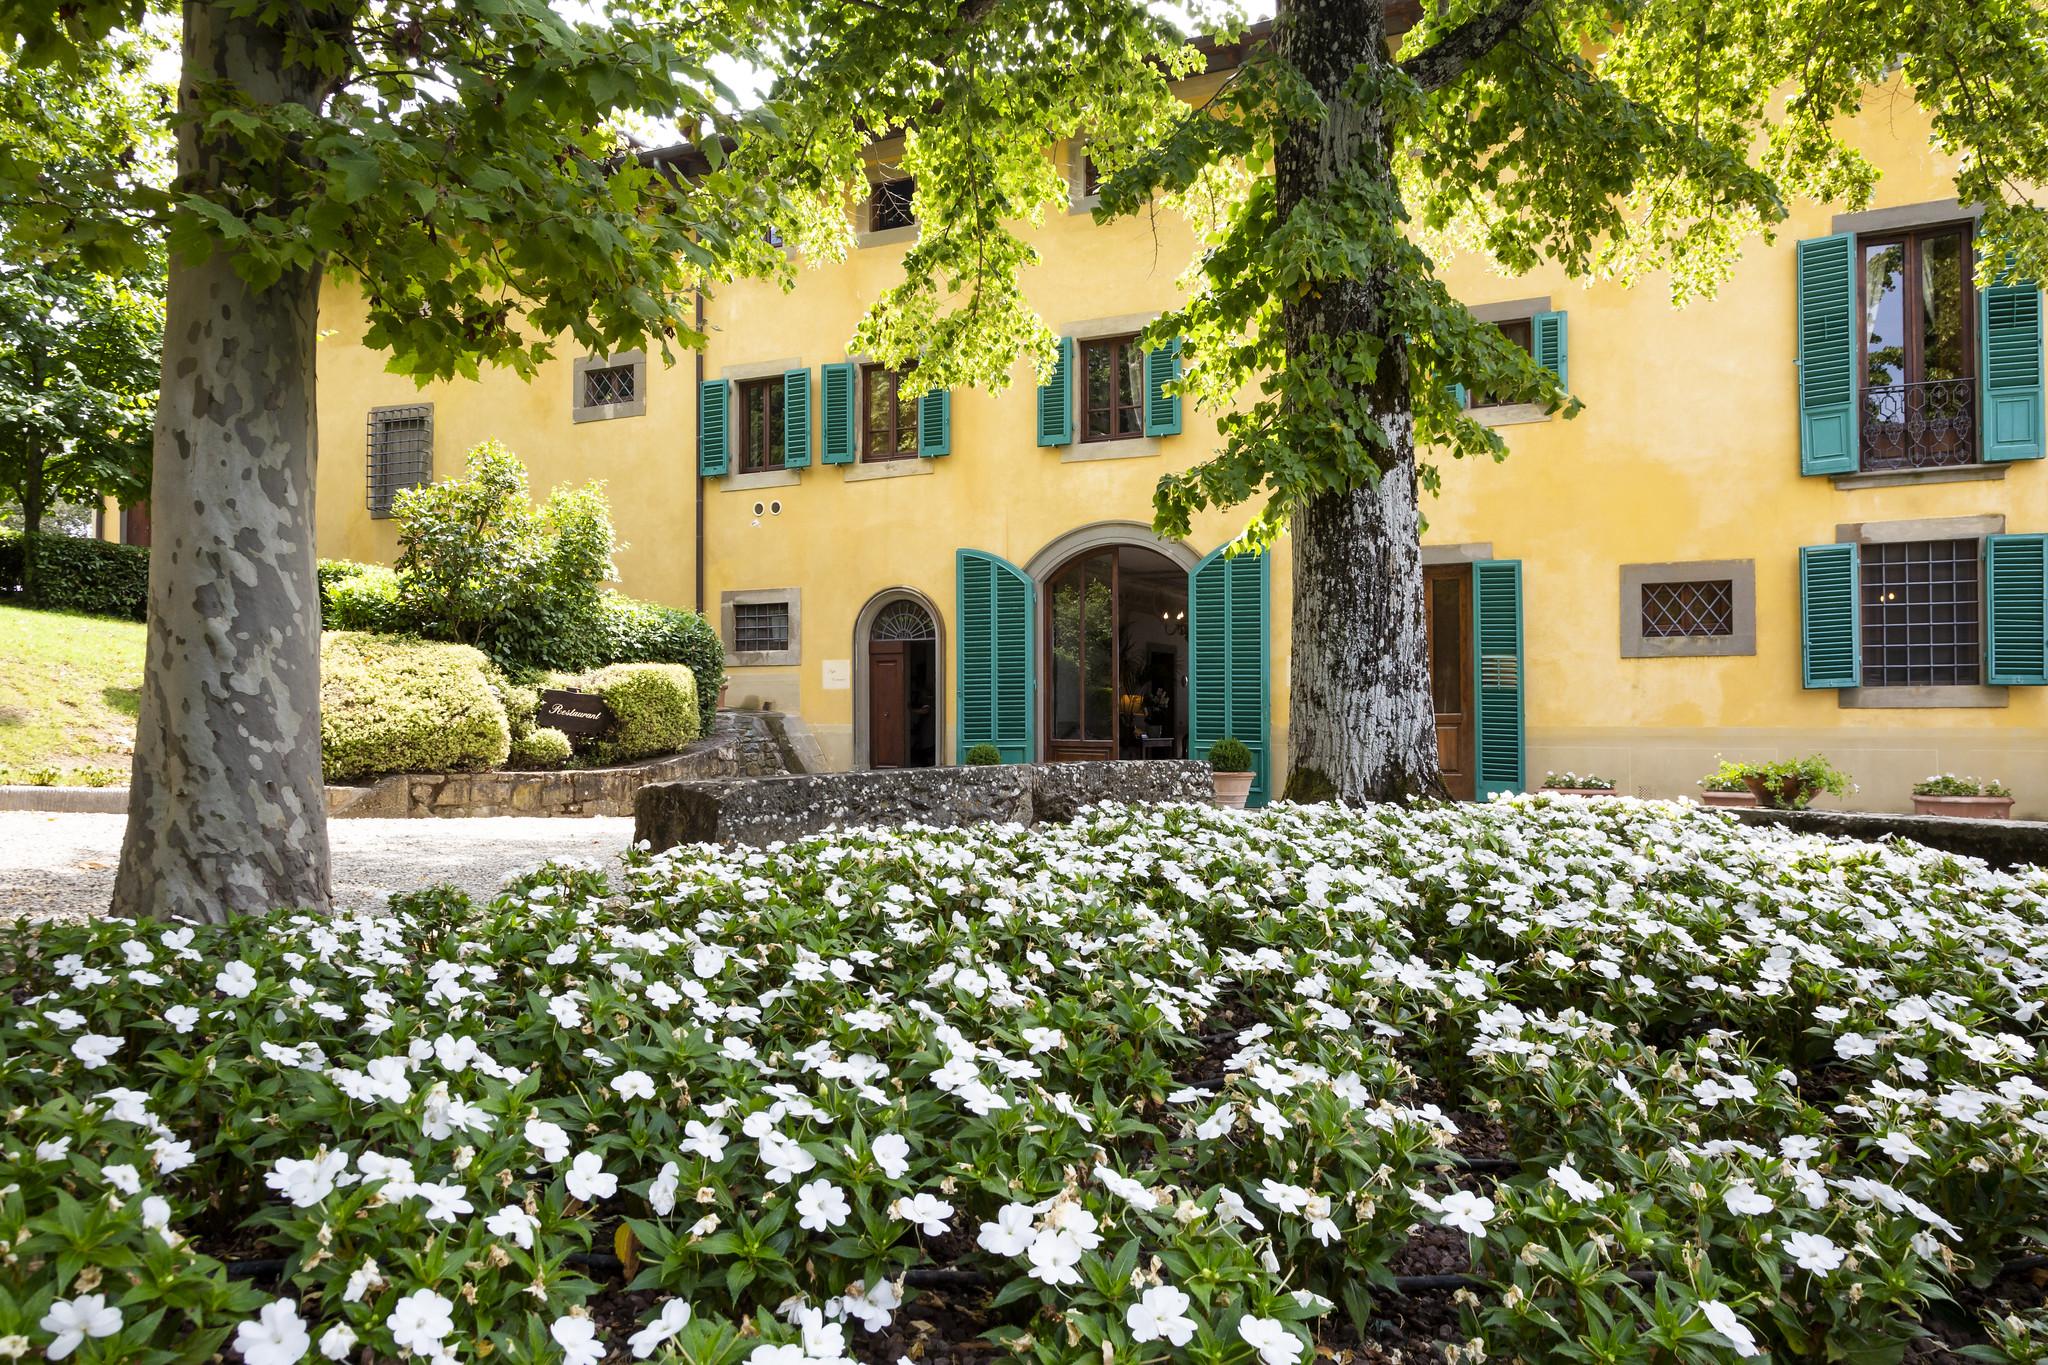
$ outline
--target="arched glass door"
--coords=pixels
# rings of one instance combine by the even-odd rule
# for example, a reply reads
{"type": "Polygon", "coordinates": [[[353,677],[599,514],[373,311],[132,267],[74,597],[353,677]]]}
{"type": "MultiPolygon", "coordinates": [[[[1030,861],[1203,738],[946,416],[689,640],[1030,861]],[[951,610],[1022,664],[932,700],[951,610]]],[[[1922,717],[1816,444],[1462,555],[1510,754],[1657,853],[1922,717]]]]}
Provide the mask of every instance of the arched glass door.
{"type": "Polygon", "coordinates": [[[867,648],[868,742],[869,765],[874,768],[929,767],[937,763],[937,629],[929,613],[915,601],[899,600],[884,606],[870,628],[867,648]]]}
{"type": "Polygon", "coordinates": [[[1045,690],[1047,757],[1053,761],[1182,757],[1186,753],[1188,652],[1187,572],[1155,551],[1126,545],[1087,551],[1065,564],[1049,579],[1044,597],[1047,683],[1045,690]]]}

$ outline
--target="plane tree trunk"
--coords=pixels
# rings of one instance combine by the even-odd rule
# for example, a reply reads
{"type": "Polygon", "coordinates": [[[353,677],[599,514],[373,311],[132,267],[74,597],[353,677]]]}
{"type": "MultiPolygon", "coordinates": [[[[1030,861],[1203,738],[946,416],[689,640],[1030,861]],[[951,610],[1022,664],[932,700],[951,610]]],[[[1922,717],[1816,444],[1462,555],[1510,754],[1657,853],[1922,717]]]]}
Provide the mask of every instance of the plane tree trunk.
{"type": "MultiPolygon", "coordinates": [[[[147,651],[127,826],[112,906],[115,915],[219,921],[280,906],[328,908],[329,864],[320,762],[318,604],[314,540],[315,432],[313,402],[318,269],[293,271],[264,289],[251,288],[218,253],[202,263],[176,256],[170,261],[160,400],[155,431],[147,651]]],[[[312,102],[319,97],[315,72],[288,69],[280,34],[192,0],[185,7],[181,112],[190,111],[194,78],[227,81],[258,103],[312,102]]],[[[227,164],[182,122],[177,163],[184,183],[208,191],[220,188],[227,164]]]]}
{"type": "MultiPolygon", "coordinates": [[[[1289,357],[1311,354],[1329,337],[1372,335],[1381,341],[1376,374],[1353,388],[1384,434],[1376,486],[1316,495],[1291,513],[1293,608],[1287,789],[1289,798],[1367,801],[1445,795],[1437,746],[1425,641],[1418,496],[1407,344],[1389,325],[1382,282],[1367,279],[1324,282],[1283,303],[1282,322],[1289,357]]],[[[1321,123],[1293,126],[1276,146],[1276,195],[1281,218],[1345,180],[1364,179],[1396,202],[1392,114],[1379,104],[1360,105],[1340,95],[1359,65],[1388,63],[1382,5],[1354,0],[1280,0],[1275,39],[1279,55],[1304,75],[1329,109],[1321,123]]]]}

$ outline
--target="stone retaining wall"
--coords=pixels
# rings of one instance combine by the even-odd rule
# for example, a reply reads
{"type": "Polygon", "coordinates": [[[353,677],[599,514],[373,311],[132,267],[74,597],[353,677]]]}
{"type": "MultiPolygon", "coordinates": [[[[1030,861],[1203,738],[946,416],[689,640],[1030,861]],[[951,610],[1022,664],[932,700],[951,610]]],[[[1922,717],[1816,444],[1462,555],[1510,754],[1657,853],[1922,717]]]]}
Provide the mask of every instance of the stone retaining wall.
{"type": "Polygon", "coordinates": [[[661,849],[692,842],[763,844],[839,828],[917,823],[950,828],[988,822],[1027,824],[1071,819],[1082,807],[1103,802],[1210,801],[1214,791],[1208,764],[1189,761],[1112,762],[903,769],[794,775],[745,780],[666,782],[644,786],[637,798],[635,837],[661,849]]]}
{"type": "Polygon", "coordinates": [[[1990,820],[1916,815],[1810,810],[1735,809],[1732,813],[1745,824],[1776,824],[1802,832],[1872,841],[1900,838],[1950,853],[1982,859],[1994,867],[2009,868],[2030,864],[2048,867],[2048,822],[1990,820]]]}

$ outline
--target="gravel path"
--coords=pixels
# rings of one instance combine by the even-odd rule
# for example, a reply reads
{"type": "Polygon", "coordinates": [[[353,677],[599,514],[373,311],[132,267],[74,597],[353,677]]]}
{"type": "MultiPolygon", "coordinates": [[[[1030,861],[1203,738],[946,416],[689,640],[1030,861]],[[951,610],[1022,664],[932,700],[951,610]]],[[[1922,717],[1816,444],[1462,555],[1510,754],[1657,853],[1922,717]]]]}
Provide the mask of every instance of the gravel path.
{"type": "MultiPolygon", "coordinates": [[[[340,819],[329,823],[333,860],[333,890],[338,909],[380,908],[387,894],[447,882],[478,896],[495,892],[509,877],[552,857],[575,857],[599,862],[608,868],[633,837],[631,818],[504,818],[464,819],[340,819]]],[[[25,914],[33,918],[84,918],[105,912],[111,893],[126,815],[0,812],[0,925],[25,914]]]]}

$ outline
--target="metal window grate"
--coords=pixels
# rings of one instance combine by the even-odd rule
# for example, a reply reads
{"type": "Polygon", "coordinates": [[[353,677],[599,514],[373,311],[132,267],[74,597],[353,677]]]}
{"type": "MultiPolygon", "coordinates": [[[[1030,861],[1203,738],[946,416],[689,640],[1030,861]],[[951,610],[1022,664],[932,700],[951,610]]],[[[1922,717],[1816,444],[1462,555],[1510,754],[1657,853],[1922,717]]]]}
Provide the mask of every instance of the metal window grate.
{"type": "Polygon", "coordinates": [[[897,601],[886,606],[878,616],[871,630],[871,639],[877,641],[905,641],[910,642],[931,641],[936,639],[936,629],[929,614],[918,604],[907,601],[897,601]]]}
{"type": "Polygon", "coordinates": [[[733,607],[734,653],[785,652],[790,648],[789,607],[786,602],[736,603],[733,607]]]}
{"type": "Polygon", "coordinates": [[[1729,579],[1644,583],[1641,592],[1641,633],[1644,638],[1686,638],[1732,636],[1733,632],[1734,583],[1729,579]]]}
{"type": "Polygon", "coordinates": [[[1981,680],[1982,636],[1979,542],[1972,539],[1861,545],[1862,683],[1867,687],[1976,685],[1981,680]]]}
{"type": "Polygon", "coordinates": [[[871,189],[870,212],[870,230],[876,232],[911,226],[915,221],[913,206],[915,180],[909,176],[892,180],[876,182],[871,189]]]}
{"type": "Polygon", "coordinates": [[[636,366],[629,364],[585,370],[584,377],[583,407],[595,407],[634,402],[636,395],[636,366]]]}
{"type": "Polygon", "coordinates": [[[373,408],[368,415],[366,439],[367,461],[366,482],[367,486],[366,505],[373,518],[390,517],[397,492],[432,482],[432,405],[373,408]]]}

